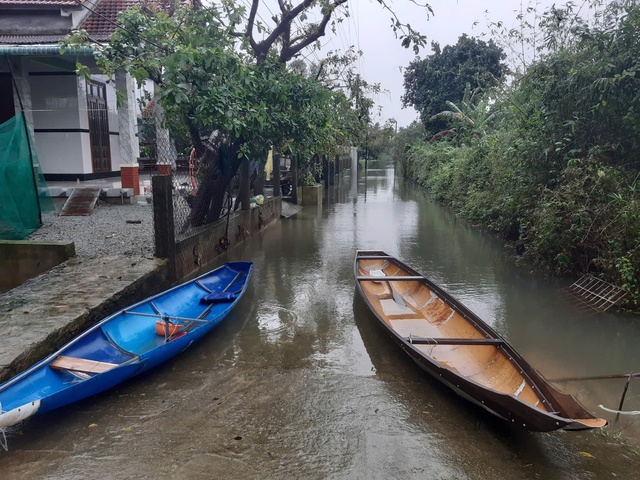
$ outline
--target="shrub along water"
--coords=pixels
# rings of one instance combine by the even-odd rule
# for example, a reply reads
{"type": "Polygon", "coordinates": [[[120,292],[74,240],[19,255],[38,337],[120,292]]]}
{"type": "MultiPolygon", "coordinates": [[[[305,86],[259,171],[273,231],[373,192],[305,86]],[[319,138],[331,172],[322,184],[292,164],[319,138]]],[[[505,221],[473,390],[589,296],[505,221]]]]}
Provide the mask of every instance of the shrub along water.
{"type": "Polygon", "coordinates": [[[570,18],[570,7],[552,21],[553,10],[545,18],[549,51],[512,84],[509,91],[493,95],[498,100],[490,106],[484,102],[465,105],[464,116],[471,119],[493,113],[496,119],[480,131],[452,123],[450,127],[456,134],[412,143],[408,148],[396,148],[396,160],[403,174],[423,186],[438,200],[449,205],[464,218],[518,243],[521,251],[536,264],[559,274],[580,274],[589,272],[630,292],[625,308],[640,311],[640,136],[640,46],[640,6],[635,2],[612,2],[598,11],[593,24],[572,20],[573,29],[565,29],[561,18],[570,18]]]}

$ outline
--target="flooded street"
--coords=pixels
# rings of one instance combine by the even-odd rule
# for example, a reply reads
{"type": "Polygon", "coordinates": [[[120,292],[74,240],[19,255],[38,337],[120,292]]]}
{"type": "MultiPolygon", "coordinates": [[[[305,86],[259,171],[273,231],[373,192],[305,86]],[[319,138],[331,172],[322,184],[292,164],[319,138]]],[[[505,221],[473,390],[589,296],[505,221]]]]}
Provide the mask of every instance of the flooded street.
{"type": "MultiPolygon", "coordinates": [[[[518,430],[465,401],[426,374],[392,344],[356,294],[353,264],[356,249],[383,249],[433,279],[507,338],[519,352],[548,378],[627,373],[640,369],[640,323],[636,317],[616,314],[587,315],[574,310],[561,292],[571,282],[548,280],[517,265],[497,238],[474,230],[420,192],[396,179],[392,168],[383,166],[355,179],[343,178],[341,185],[330,190],[324,204],[277,223],[221,260],[254,260],[254,274],[247,293],[221,327],[172,361],[109,392],[32,420],[9,436],[9,452],[0,451],[0,479],[200,479],[223,478],[272,479],[408,479],[530,479],[637,478],[640,456],[620,439],[640,446],[640,419],[626,415],[604,431],[535,433],[518,430]]],[[[625,380],[559,383],[595,414],[614,422],[615,417],[597,406],[617,409],[625,380]]],[[[623,410],[640,410],[640,380],[632,381],[623,410]]]]}

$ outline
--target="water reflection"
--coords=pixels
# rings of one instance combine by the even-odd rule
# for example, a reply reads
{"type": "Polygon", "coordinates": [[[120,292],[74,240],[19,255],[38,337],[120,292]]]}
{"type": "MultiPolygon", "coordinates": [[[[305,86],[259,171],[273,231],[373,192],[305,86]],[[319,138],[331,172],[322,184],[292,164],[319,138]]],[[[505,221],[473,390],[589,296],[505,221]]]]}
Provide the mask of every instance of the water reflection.
{"type": "MultiPolygon", "coordinates": [[[[440,284],[509,340],[533,366],[550,378],[629,372],[640,368],[640,351],[634,347],[634,339],[640,337],[640,325],[628,316],[615,314],[587,315],[575,310],[561,293],[568,281],[549,279],[525,266],[516,266],[513,254],[495,237],[475,230],[421,192],[395,178],[392,166],[370,166],[366,176],[359,175],[355,187],[348,177],[329,192],[320,209],[305,209],[291,220],[285,220],[268,235],[269,245],[261,245],[264,263],[257,265],[256,272],[263,272],[264,298],[270,298],[259,315],[258,332],[265,343],[296,337],[296,345],[309,344],[297,352],[305,352],[305,362],[317,362],[332,368],[361,372],[368,371],[362,355],[352,353],[360,335],[353,327],[351,304],[353,289],[352,261],[356,249],[378,249],[399,257],[440,284]]],[[[563,383],[562,387],[572,393],[599,415],[608,416],[597,405],[617,407],[624,381],[563,383]]],[[[640,386],[632,384],[624,409],[640,410],[640,386]]],[[[625,435],[638,436],[637,427],[625,429],[625,435]]]]}
{"type": "MultiPolygon", "coordinates": [[[[221,261],[254,259],[254,275],[244,298],[217,330],[176,359],[112,391],[51,415],[38,418],[25,427],[25,435],[11,439],[12,451],[0,454],[0,470],[13,478],[97,478],[95,472],[118,471],[121,478],[313,478],[473,478],[636,478],[638,460],[623,457],[624,451],[598,433],[534,434],[516,429],[467,402],[422,371],[388,339],[355,292],[353,262],[356,249],[380,249],[397,256],[438,282],[508,338],[533,365],[549,376],[628,372],[639,367],[640,353],[634,346],[640,328],[632,318],[614,314],[586,316],[575,311],[560,293],[565,282],[550,281],[516,265],[499,240],[476,231],[418,191],[395,178],[392,167],[369,168],[368,176],[344,176],[318,208],[306,208],[295,216],[272,225],[247,242],[246,247],[233,249],[221,261]],[[597,460],[580,456],[582,450],[594,455],[597,460]]],[[[600,404],[617,407],[624,380],[608,382],[575,382],[565,385],[593,410],[600,404]]],[[[625,408],[640,410],[639,385],[632,384],[625,408]]],[[[635,418],[626,417],[617,429],[628,425],[623,435],[637,435],[635,418]]]]}

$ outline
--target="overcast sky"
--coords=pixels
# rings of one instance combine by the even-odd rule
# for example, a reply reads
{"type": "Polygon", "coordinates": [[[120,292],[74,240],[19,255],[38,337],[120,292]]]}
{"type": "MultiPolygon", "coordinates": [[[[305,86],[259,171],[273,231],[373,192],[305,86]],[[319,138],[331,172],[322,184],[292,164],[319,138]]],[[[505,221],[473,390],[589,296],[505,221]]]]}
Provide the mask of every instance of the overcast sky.
{"type": "MultiPolygon", "coordinates": [[[[344,49],[351,43],[364,52],[359,64],[359,71],[368,83],[380,83],[382,88],[388,91],[375,98],[376,103],[382,106],[382,113],[374,112],[374,122],[378,121],[382,124],[391,117],[395,118],[400,126],[406,126],[417,118],[417,114],[412,107],[402,109],[400,98],[404,92],[403,81],[403,70],[416,57],[412,49],[404,49],[395,37],[390,26],[391,15],[382,10],[375,0],[349,0],[353,17],[342,23],[336,35],[322,42],[328,46],[344,49]]],[[[481,33],[487,31],[487,18],[491,21],[502,21],[508,26],[517,26],[515,10],[520,11],[521,4],[528,5],[528,0],[493,0],[489,1],[473,0],[428,0],[435,13],[428,20],[424,9],[418,7],[409,0],[395,0],[392,4],[400,19],[427,36],[429,45],[434,40],[442,46],[455,44],[462,33],[479,37],[481,33]],[[474,21],[478,23],[474,28],[474,21]]],[[[554,3],[558,6],[566,4],[565,0],[539,0],[539,12],[554,3]]],[[[428,49],[420,52],[422,58],[432,52],[428,49]]]]}

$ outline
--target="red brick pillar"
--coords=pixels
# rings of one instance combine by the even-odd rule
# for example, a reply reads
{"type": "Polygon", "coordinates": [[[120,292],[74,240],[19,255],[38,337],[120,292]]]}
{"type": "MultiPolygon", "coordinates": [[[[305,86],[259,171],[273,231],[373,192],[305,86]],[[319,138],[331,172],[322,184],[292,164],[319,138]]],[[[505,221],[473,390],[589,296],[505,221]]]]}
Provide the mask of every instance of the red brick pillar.
{"type": "Polygon", "coordinates": [[[132,164],[121,164],[121,180],[122,188],[133,188],[135,197],[140,194],[139,167],[137,163],[132,164]]]}
{"type": "Polygon", "coordinates": [[[162,164],[158,163],[157,166],[157,171],[158,175],[171,175],[171,164],[162,164]]]}

